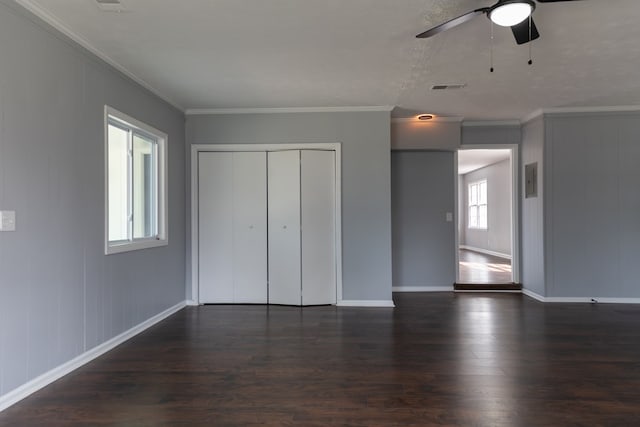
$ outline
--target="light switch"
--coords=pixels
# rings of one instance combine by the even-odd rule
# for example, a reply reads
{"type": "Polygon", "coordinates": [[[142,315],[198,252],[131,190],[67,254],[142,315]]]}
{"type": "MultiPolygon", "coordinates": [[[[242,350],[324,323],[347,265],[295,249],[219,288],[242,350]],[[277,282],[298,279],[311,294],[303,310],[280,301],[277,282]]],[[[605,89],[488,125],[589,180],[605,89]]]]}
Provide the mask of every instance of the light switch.
{"type": "Polygon", "coordinates": [[[452,222],[453,220],[453,216],[452,212],[447,212],[446,215],[446,222],[452,222]]]}
{"type": "Polygon", "coordinates": [[[15,211],[0,211],[0,231],[16,231],[16,218],[15,211]]]}

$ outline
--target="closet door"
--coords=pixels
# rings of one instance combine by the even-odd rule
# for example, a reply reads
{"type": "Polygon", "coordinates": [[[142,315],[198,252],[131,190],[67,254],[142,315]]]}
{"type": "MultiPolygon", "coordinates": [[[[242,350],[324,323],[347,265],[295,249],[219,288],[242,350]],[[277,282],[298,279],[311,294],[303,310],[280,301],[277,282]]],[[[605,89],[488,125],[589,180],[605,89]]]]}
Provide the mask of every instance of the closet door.
{"type": "Polygon", "coordinates": [[[232,249],[233,267],[233,303],[267,303],[267,197],[266,152],[233,152],[233,177],[232,181],[233,195],[233,245],[232,249]]]}
{"type": "Polygon", "coordinates": [[[268,228],[269,304],[275,304],[301,305],[300,212],[300,151],[268,152],[268,228]]]}
{"type": "Polygon", "coordinates": [[[336,264],[335,241],[336,222],[335,215],[336,188],[335,179],[335,151],[301,150],[301,206],[302,290],[302,305],[336,304],[336,264]]]}
{"type": "Polygon", "coordinates": [[[233,170],[232,153],[214,152],[200,152],[198,159],[198,187],[199,209],[198,215],[199,243],[199,278],[199,302],[204,303],[234,303],[233,276],[233,255],[231,249],[233,245],[233,201],[232,184],[233,170]]]}

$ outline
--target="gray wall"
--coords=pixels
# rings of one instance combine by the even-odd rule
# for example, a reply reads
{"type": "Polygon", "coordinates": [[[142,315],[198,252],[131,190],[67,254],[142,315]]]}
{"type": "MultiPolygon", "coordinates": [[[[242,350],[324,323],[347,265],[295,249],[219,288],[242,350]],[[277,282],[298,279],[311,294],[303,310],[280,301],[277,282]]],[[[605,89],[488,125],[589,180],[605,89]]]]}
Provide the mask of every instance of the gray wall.
{"type": "Polygon", "coordinates": [[[0,209],[17,211],[17,232],[0,232],[0,395],[9,391],[184,300],[184,204],[184,115],[99,61],[10,2],[2,0],[0,7],[0,209]],[[169,134],[169,246],[108,256],[104,256],[104,151],[103,108],[106,103],[169,134]]]}
{"type": "Polygon", "coordinates": [[[520,144],[522,135],[520,125],[515,125],[487,122],[483,124],[472,122],[468,124],[452,121],[420,122],[416,120],[401,120],[393,120],[391,127],[391,146],[393,150],[434,150],[457,151],[461,145],[520,144]]]}
{"type": "Polygon", "coordinates": [[[522,136],[521,127],[518,125],[506,125],[496,124],[492,125],[490,121],[483,125],[469,123],[471,124],[463,124],[462,129],[462,145],[512,144],[520,144],[522,136]]]}
{"type": "Polygon", "coordinates": [[[238,115],[193,115],[187,117],[187,140],[189,144],[284,143],[303,143],[342,142],[342,221],[343,255],[343,300],[391,300],[391,221],[390,170],[390,121],[388,112],[350,112],[343,113],[242,114],[238,115]]]}
{"type": "Polygon", "coordinates": [[[638,266],[640,262],[640,192],[637,187],[640,180],[640,113],[601,113],[597,115],[568,115],[548,116],[545,121],[546,131],[547,169],[546,227],[547,297],[585,297],[640,298],[640,284],[638,280],[638,266]]]}
{"type": "Polygon", "coordinates": [[[391,125],[391,148],[394,150],[445,150],[454,151],[459,148],[461,141],[461,123],[456,121],[450,122],[444,121],[424,122],[420,122],[416,120],[404,120],[400,121],[396,120],[391,125]]]}
{"type": "Polygon", "coordinates": [[[523,138],[521,148],[521,163],[519,168],[521,176],[520,192],[521,202],[521,251],[521,281],[524,288],[542,296],[546,296],[544,252],[544,210],[545,182],[544,171],[545,165],[543,161],[544,152],[545,130],[543,119],[541,117],[527,123],[523,127],[523,138]],[[538,162],[538,196],[534,198],[524,198],[524,164],[538,162]]]}
{"type": "Polygon", "coordinates": [[[435,287],[452,286],[455,281],[456,268],[455,263],[455,222],[446,222],[446,212],[454,213],[454,152],[429,152],[393,151],[392,156],[392,206],[393,228],[393,286],[410,287],[435,287]]]}
{"type": "Polygon", "coordinates": [[[460,244],[476,248],[483,249],[507,255],[511,255],[511,163],[508,159],[468,173],[462,176],[462,184],[459,189],[463,209],[462,218],[464,226],[462,228],[463,233],[459,235],[460,244]],[[468,228],[468,184],[482,180],[487,180],[488,214],[488,228],[484,230],[468,228]]]}

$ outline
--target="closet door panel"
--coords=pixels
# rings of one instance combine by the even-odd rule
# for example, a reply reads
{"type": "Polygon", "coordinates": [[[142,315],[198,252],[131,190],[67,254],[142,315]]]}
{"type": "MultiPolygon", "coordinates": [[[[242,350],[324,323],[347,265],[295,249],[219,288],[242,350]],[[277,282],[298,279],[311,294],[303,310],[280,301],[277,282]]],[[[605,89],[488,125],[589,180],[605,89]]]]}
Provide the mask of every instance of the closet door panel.
{"type": "Polygon", "coordinates": [[[201,303],[233,303],[233,257],[231,249],[233,244],[233,234],[232,230],[233,218],[232,169],[232,153],[210,152],[200,152],[198,159],[198,186],[199,210],[198,214],[199,244],[199,270],[198,274],[199,286],[199,299],[201,303]]]}
{"type": "Polygon", "coordinates": [[[234,303],[267,303],[267,189],[266,152],[233,152],[233,269],[234,303]]]}
{"type": "Polygon", "coordinates": [[[336,264],[335,241],[335,152],[329,151],[301,150],[301,181],[302,275],[302,305],[332,304],[336,303],[336,264]]]}
{"type": "Polygon", "coordinates": [[[268,152],[268,224],[269,304],[278,304],[301,305],[300,236],[300,151],[294,151],[268,152]]]}

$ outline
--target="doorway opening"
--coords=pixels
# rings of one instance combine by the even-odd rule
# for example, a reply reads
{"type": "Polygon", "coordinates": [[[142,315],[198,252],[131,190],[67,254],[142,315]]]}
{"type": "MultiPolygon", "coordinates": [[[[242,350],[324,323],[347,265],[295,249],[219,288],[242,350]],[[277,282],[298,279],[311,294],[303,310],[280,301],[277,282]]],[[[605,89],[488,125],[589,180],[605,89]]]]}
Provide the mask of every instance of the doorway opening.
{"type": "Polygon", "coordinates": [[[457,226],[456,231],[456,290],[520,290],[519,277],[517,193],[517,145],[500,145],[463,147],[457,152],[456,169],[457,196],[456,201],[457,226]]]}

